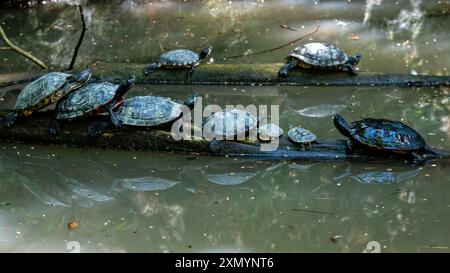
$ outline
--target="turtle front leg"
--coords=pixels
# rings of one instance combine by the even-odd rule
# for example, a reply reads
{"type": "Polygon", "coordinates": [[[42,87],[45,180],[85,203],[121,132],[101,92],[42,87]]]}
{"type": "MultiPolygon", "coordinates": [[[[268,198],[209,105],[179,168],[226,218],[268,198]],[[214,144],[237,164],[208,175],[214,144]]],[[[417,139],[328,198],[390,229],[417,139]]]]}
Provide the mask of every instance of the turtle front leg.
{"type": "Polygon", "coordinates": [[[195,63],[194,63],[186,74],[187,81],[189,82],[191,81],[191,77],[195,68],[201,63],[197,62],[195,63]]]}
{"type": "Polygon", "coordinates": [[[18,113],[14,111],[9,111],[11,112],[7,112],[1,119],[1,124],[3,128],[7,129],[12,127],[16,120],[18,116],[18,113]]]}
{"type": "Polygon", "coordinates": [[[349,74],[353,76],[358,75],[358,74],[353,66],[354,65],[349,64],[345,64],[343,67],[346,69],[349,74]]]}
{"type": "Polygon", "coordinates": [[[88,133],[91,138],[96,138],[103,134],[106,130],[110,128],[111,124],[109,121],[104,120],[100,121],[92,122],[88,128],[88,133]]]}
{"type": "Polygon", "coordinates": [[[59,134],[60,132],[60,122],[55,118],[53,119],[52,119],[49,125],[48,130],[49,134],[55,136],[59,134]]]}
{"type": "Polygon", "coordinates": [[[279,73],[278,73],[280,77],[284,78],[288,76],[290,71],[291,70],[297,66],[297,60],[290,60],[280,68],[279,73]]]}
{"type": "Polygon", "coordinates": [[[122,122],[120,120],[117,115],[117,113],[113,111],[113,104],[114,106],[113,102],[108,108],[108,112],[110,117],[111,122],[114,126],[117,129],[121,129],[123,126],[122,122]]]}

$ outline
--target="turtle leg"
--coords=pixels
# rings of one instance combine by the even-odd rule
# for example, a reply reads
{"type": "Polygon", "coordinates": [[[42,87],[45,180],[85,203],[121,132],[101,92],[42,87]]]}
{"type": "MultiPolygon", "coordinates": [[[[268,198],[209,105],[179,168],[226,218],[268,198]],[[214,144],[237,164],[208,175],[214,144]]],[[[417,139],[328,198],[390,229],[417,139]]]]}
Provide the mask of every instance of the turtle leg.
{"type": "Polygon", "coordinates": [[[95,138],[96,138],[103,134],[106,130],[110,128],[111,124],[109,121],[102,120],[104,121],[98,121],[91,123],[89,127],[88,128],[88,133],[90,137],[95,138]]]}
{"type": "Polygon", "coordinates": [[[8,129],[6,128],[11,128],[16,120],[18,116],[18,113],[14,111],[9,111],[11,112],[8,112],[2,117],[1,122],[3,128],[8,129]]]}
{"type": "Polygon", "coordinates": [[[416,152],[412,152],[412,157],[413,155],[414,160],[420,163],[424,163],[426,160],[423,156],[416,152]]]}
{"type": "Polygon", "coordinates": [[[297,65],[297,61],[295,60],[290,60],[280,68],[279,73],[278,73],[280,77],[284,78],[288,76],[289,75],[289,71],[296,67],[297,65]]]}
{"type": "Polygon", "coordinates": [[[155,71],[162,66],[161,65],[158,61],[157,63],[153,63],[145,67],[144,68],[144,74],[147,76],[154,72],[155,71]]]}
{"type": "Polygon", "coordinates": [[[123,126],[122,122],[119,119],[116,112],[114,112],[112,108],[113,108],[113,104],[110,104],[108,108],[108,112],[110,117],[110,119],[112,123],[116,129],[121,129],[123,126]]]}
{"type": "Polygon", "coordinates": [[[186,74],[187,81],[190,82],[191,78],[192,75],[194,70],[199,64],[199,62],[195,62],[197,63],[194,63],[186,74]]]}
{"type": "Polygon", "coordinates": [[[355,149],[352,141],[351,140],[347,140],[346,145],[346,152],[349,154],[354,153],[355,149]]]}
{"type": "Polygon", "coordinates": [[[56,119],[52,119],[49,125],[48,132],[49,130],[49,134],[55,136],[59,134],[60,132],[60,122],[57,120],[56,119]]]}
{"type": "Polygon", "coordinates": [[[342,67],[346,69],[349,74],[355,76],[353,75],[358,75],[358,74],[354,68],[351,64],[346,64],[342,67]]]}

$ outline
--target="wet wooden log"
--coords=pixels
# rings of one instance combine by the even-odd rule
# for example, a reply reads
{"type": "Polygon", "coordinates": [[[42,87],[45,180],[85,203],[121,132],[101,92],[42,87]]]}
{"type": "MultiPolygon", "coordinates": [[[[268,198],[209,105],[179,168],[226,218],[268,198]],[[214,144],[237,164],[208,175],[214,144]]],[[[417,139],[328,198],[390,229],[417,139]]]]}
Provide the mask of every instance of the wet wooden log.
{"type": "MultiPolygon", "coordinates": [[[[100,138],[92,139],[87,132],[87,128],[93,121],[106,118],[101,116],[93,116],[62,124],[61,133],[57,136],[51,136],[48,132],[48,127],[54,111],[39,112],[29,117],[19,117],[14,126],[9,129],[0,129],[0,142],[17,143],[61,145],[75,147],[88,147],[99,148],[167,152],[202,155],[248,157],[261,159],[280,160],[288,159],[316,161],[361,160],[369,160],[374,159],[360,153],[349,153],[347,147],[345,139],[318,139],[318,142],[305,147],[293,143],[285,136],[280,137],[278,149],[270,151],[261,151],[261,144],[258,140],[248,141],[222,141],[217,145],[211,145],[211,142],[203,138],[193,137],[188,140],[175,140],[170,133],[170,128],[148,129],[140,129],[128,128],[120,130],[112,129],[106,132],[100,138]]],[[[448,157],[450,157],[450,152],[440,151],[448,157]]]]}
{"type": "Polygon", "coordinates": [[[108,131],[96,139],[92,139],[87,132],[88,125],[95,120],[103,117],[89,117],[62,124],[61,133],[57,136],[48,135],[48,126],[54,111],[37,112],[33,116],[19,118],[12,129],[0,129],[0,142],[36,144],[53,144],[77,147],[90,147],[116,149],[171,152],[189,154],[228,156],[243,156],[274,159],[282,159],[331,160],[360,159],[364,156],[347,154],[345,140],[332,140],[322,139],[319,144],[314,144],[304,150],[300,147],[292,143],[284,136],[280,139],[280,144],[278,149],[274,151],[261,152],[259,140],[242,142],[232,141],[222,141],[219,145],[213,146],[211,142],[201,138],[193,138],[189,140],[178,140],[173,139],[169,129],[133,129],[129,128],[120,130],[113,129],[108,131]]]}
{"type": "MultiPolygon", "coordinates": [[[[211,85],[283,85],[306,86],[388,86],[415,87],[450,86],[450,76],[417,75],[391,74],[360,72],[358,76],[351,76],[343,72],[316,71],[297,69],[291,72],[289,78],[281,79],[278,76],[278,70],[283,64],[203,64],[196,68],[189,83],[186,78],[187,70],[161,69],[148,76],[143,75],[144,64],[113,63],[103,64],[97,63],[92,66],[94,75],[91,81],[103,81],[118,82],[132,74],[137,75],[137,84],[188,84],[211,85]]],[[[31,81],[43,73],[11,73],[9,74],[0,75],[0,88],[10,87],[14,85],[31,81]]]]}

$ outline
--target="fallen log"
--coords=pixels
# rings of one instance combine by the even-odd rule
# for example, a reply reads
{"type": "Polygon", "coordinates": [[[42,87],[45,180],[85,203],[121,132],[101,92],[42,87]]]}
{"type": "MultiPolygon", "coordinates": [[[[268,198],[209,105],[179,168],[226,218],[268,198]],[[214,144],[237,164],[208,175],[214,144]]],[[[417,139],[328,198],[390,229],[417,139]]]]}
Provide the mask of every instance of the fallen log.
{"type": "MultiPolygon", "coordinates": [[[[91,81],[108,81],[117,83],[131,74],[137,75],[137,84],[187,84],[210,85],[282,85],[305,86],[386,86],[417,87],[450,86],[450,76],[416,75],[372,73],[366,72],[360,72],[358,76],[351,76],[344,72],[316,71],[297,69],[291,72],[289,77],[285,79],[278,78],[278,70],[283,64],[203,64],[196,68],[191,78],[191,82],[187,82],[186,77],[186,69],[176,70],[160,69],[149,76],[144,76],[143,73],[144,64],[114,63],[97,63],[92,66],[94,70],[94,76],[91,81]]],[[[8,87],[20,83],[28,82],[43,74],[41,73],[11,73],[0,75],[0,88],[8,87]]]]}
{"type": "Polygon", "coordinates": [[[65,123],[61,126],[61,133],[57,136],[49,136],[48,127],[54,112],[50,110],[45,112],[40,112],[28,117],[19,118],[11,129],[0,129],[0,142],[60,145],[75,147],[87,147],[150,151],[159,151],[200,155],[233,156],[248,157],[264,159],[290,159],[320,161],[351,160],[371,160],[366,155],[347,153],[346,140],[318,139],[318,143],[314,143],[309,147],[301,147],[289,141],[286,136],[281,136],[278,150],[262,152],[259,140],[251,141],[221,141],[219,145],[211,145],[210,141],[200,138],[193,137],[189,140],[178,140],[173,139],[169,130],[163,128],[155,129],[135,129],[109,130],[97,139],[92,139],[87,132],[87,128],[91,122],[105,117],[93,116],[65,123]]]}

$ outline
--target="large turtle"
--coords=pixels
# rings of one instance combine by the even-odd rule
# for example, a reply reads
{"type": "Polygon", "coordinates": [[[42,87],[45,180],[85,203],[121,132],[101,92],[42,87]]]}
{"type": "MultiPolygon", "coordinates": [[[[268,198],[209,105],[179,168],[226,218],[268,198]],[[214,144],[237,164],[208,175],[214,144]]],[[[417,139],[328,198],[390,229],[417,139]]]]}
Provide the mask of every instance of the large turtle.
{"type": "MultiPolygon", "coordinates": [[[[182,104],[174,101],[170,98],[153,96],[138,96],[127,99],[115,110],[117,119],[121,126],[114,126],[119,128],[123,125],[135,127],[151,127],[160,126],[171,123],[182,116],[184,107],[193,108],[195,104],[195,98],[199,96],[195,93],[188,97],[182,104]]],[[[97,137],[110,127],[111,122],[101,121],[92,123],[88,129],[90,136],[97,137]]]]}
{"type": "MultiPolygon", "coordinates": [[[[84,86],[75,92],[72,93],[58,103],[56,110],[56,120],[72,120],[84,116],[92,114],[98,114],[108,112],[114,126],[120,128],[121,124],[113,109],[118,107],[124,101],[123,97],[127,91],[131,88],[137,78],[133,75],[126,80],[122,81],[120,85],[116,85],[108,82],[94,83],[84,86]]],[[[59,132],[59,128],[54,127],[49,133],[56,134],[59,132]]]]}
{"type": "Polygon", "coordinates": [[[66,96],[70,93],[84,85],[89,79],[91,75],[91,69],[87,69],[75,75],[58,72],[51,72],[41,77],[27,85],[19,94],[14,109],[3,116],[1,122],[4,128],[11,128],[18,116],[27,116],[32,114],[32,113],[58,101],[66,96]]]}
{"type": "Polygon", "coordinates": [[[258,123],[258,119],[253,115],[249,112],[237,109],[227,109],[222,111],[213,113],[211,116],[207,118],[203,126],[205,135],[209,135],[217,140],[228,139],[233,139],[237,136],[245,136],[245,133],[253,129],[256,129],[258,123]]]}
{"type": "Polygon", "coordinates": [[[310,68],[317,69],[323,69],[341,71],[346,71],[352,75],[358,75],[354,68],[359,62],[361,58],[361,54],[356,54],[353,56],[349,56],[338,48],[332,45],[324,43],[309,43],[295,49],[288,55],[286,64],[279,70],[279,75],[282,77],[288,77],[289,71],[298,66],[308,69],[310,68]]]}
{"type": "Polygon", "coordinates": [[[159,68],[190,68],[186,75],[189,81],[195,67],[199,65],[201,60],[205,59],[211,52],[213,48],[212,46],[208,46],[200,51],[198,54],[190,50],[184,49],[174,50],[163,53],[156,62],[149,65],[144,68],[144,74],[149,75],[159,68]]]}
{"type": "Polygon", "coordinates": [[[422,162],[424,154],[430,154],[434,156],[441,156],[427,145],[421,135],[415,130],[400,122],[383,119],[376,119],[368,118],[358,121],[353,122],[349,125],[341,115],[334,115],[334,124],[340,133],[349,138],[348,146],[351,149],[358,147],[369,152],[384,155],[404,155],[412,157],[422,162]]]}

